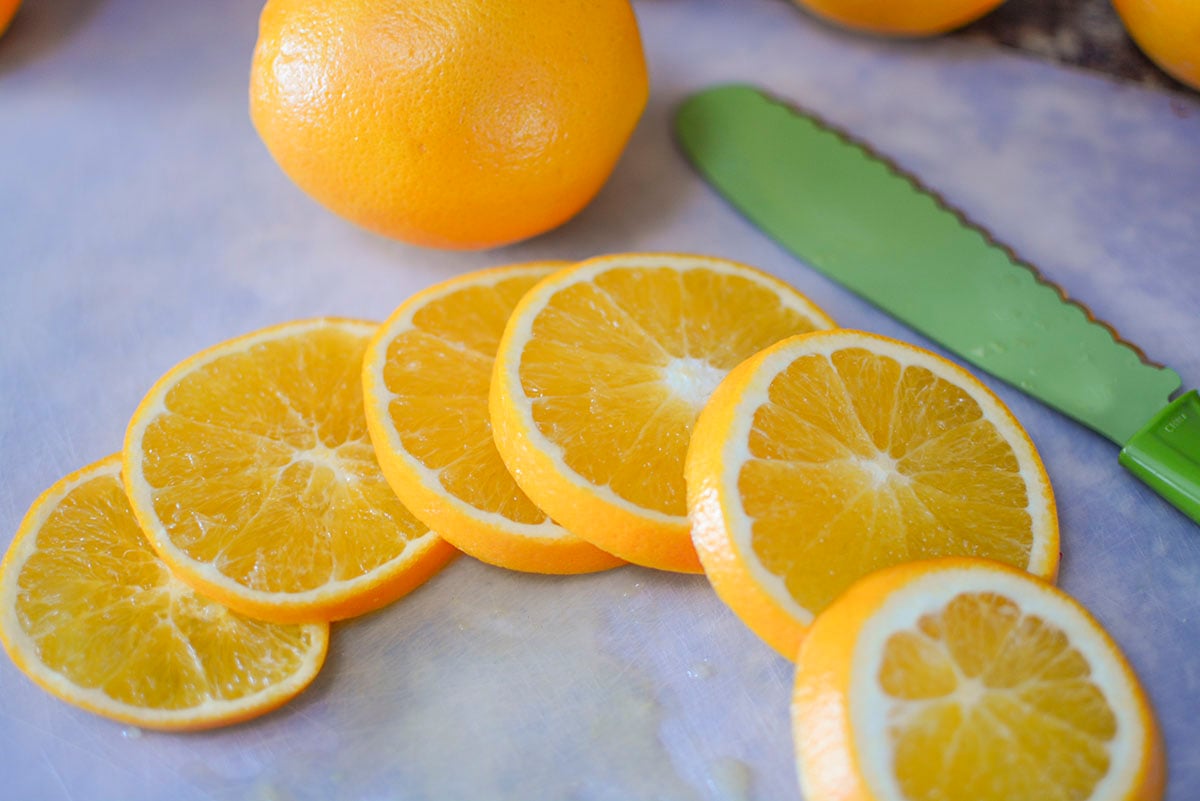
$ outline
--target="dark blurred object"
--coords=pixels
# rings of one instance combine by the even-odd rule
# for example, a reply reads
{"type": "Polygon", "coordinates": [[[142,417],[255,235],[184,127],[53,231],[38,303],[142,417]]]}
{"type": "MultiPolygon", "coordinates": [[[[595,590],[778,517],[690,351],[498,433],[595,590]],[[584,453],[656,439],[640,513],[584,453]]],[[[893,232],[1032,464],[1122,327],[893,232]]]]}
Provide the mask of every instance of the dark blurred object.
{"type": "Polygon", "coordinates": [[[979,37],[1044,58],[1101,72],[1148,86],[1181,90],[1187,89],[1155,66],[1139,49],[1126,32],[1110,0],[1009,0],[995,11],[961,30],[957,35],[979,37]]]}

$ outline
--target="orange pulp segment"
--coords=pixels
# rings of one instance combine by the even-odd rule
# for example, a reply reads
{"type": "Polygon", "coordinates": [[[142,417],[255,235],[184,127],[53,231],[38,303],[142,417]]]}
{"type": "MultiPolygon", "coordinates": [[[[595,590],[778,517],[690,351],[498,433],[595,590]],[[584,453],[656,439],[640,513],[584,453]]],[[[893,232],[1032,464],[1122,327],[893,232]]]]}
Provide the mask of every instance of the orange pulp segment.
{"type": "Polygon", "coordinates": [[[389,603],[425,581],[457,552],[403,508],[384,478],[369,440],[363,407],[360,363],[376,324],[352,320],[318,319],[281,324],[222,343],[182,362],[156,383],[138,407],[127,431],[123,456],[123,476],[134,512],[158,554],[185,583],[245,614],[279,622],[333,620],[364,613],[389,603]]]}
{"type": "Polygon", "coordinates": [[[792,712],[801,785],[807,800],[879,801],[1158,801],[1162,796],[1165,770],[1162,737],[1143,689],[1115,643],[1083,608],[1056,588],[1010,566],[990,560],[951,558],[901,564],[873,574],[854,585],[818,617],[799,652],[792,712]]]}
{"type": "Polygon", "coordinates": [[[536,283],[567,263],[544,261],[475,272],[435,285],[404,302],[383,325],[368,344],[363,370],[367,422],[379,462],[393,489],[410,511],[457,548],[481,560],[507,569],[558,574],[594,572],[624,563],[556,524],[522,492],[496,451],[487,405],[495,354],[507,320],[520,298],[536,283]]]}
{"type": "Polygon", "coordinates": [[[997,397],[968,372],[934,354],[896,341],[855,330],[815,332],[783,341],[739,366],[719,387],[697,425],[686,469],[694,540],[714,590],[767,642],[791,659],[813,617],[860,576],[899,561],[964,554],[999,559],[1046,578],[1055,577],[1059,555],[1055,507],[1048,478],[1029,437],[997,397]]]}
{"type": "Polygon", "coordinates": [[[95,713],[140,726],[161,729],[196,729],[238,722],[276,708],[299,693],[317,675],[327,651],[328,624],[282,625],[251,620],[199,595],[180,582],[150,548],[134,518],[120,481],[120,459],[115,455],[59,480],[31,506],[0,568],[0,638],[17,666],[39,685],[61,699],[95,713]]]}
{"type": "Polygon", "coordinates": [[[490,410],[498,451],[521,487],[538,506],[567,529],[618,557],[643,566],[698,573],[700,565],[688,534],[683,464],[694,421],[720,378],[747,356],[787,335],[833,325],[828,317],[792,287],[753,268],[712,257],[647,253],[598,257],[559,271],[539,283],[522,298],[507,325],[497,354],[491,387],[490,410]]]}

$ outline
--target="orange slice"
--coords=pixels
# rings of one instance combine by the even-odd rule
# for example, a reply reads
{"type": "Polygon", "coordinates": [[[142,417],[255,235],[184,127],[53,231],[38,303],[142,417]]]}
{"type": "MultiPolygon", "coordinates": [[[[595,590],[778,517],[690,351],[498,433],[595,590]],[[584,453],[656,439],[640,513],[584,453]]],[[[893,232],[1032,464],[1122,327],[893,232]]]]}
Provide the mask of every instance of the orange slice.
{"type": "Polygon", "coordinates": [[[247,615],[280,622],[335,620],[367,612],[394,601],[438,571],[457,552],[405,509],[385,481],[370,443],[363,411],[361,365],[367,342],[378,326],[361,321],[318,319],[278,325],[217,345],[182,362],[157,382],[138,407],[127,430],[123,455],[123,476],[133,510],[156,551],[178,576],[195,589],[247,615]]]}
{"type": "Polygon", "coordinates": [[[693,423],[713,388],[732,367],[757,350],[788,335],[832,325],[827,316],[791,287],[759,271],[717,258],[663,254],[624,254],[593,259],[559,271],[535,286],[517,305],[498,348],[491,388],[490,409],[497,448],[519,485],[539,507],[570,531],[617,556],[639,565],[683,572],[700,572],[700,565],[689,538],[683,463],[693,423]]]}
{"type": "Polygon", "coordinates": [[[1030,439],[1002,402],[971,374],[933,353],[861,331],[817,332],[784,340],[737,367],[718,388],[696,427],[686,468],[694,540],[713,588],[750,628],[786,657],[793,658],[811,619],[856,579],[876,569],[907,560],[958,555],[996,558],[1046,578],[1055,577],[1059,555],[1055,507],[1049,480],[1030,439]]]}
{"type": "Polygon", "coordinates": [[[807,801],[1154,801],[1162,798],[1165,774],[1163,741],[1145,693],[1117,646],[1083,607],[1057,589],[1014,568],[988,560],[955,558],[903,564],[875,573],[853,586],[816,619],[798,654],[792,715],[801,787],[807,801]]]}
{"type": "Polygon", "coordinates": [[[367,423],[379,462],[388,481],[408,509],[457,548],[485,562],[511,569],[544,573],[583,573],[611,568],[624,563],[557,525],[522,492],[502,461],[494,443],[487,405],[495,351],[512,310],[530,287],[567,263],[549,262],[505,267],[471,273],[426,289],[402,304],[377,332],[367,347],[363,371],[367,423]]]}
{"type": "Polygon", "coordinates": [[[140,726],[161,729],[194,729],[234,723],[265,713],[288,701],[310,683],[323,663],[328,643],[328,624],[278,625],[245,618],[200,596],[174,578],[143,537],[121,486],[119,457],[114,455],[60,480],[37,499],[25,517],[0,569],[0,638],[14,663],[36,683],[61,699],[95,713],[140,726]]]}

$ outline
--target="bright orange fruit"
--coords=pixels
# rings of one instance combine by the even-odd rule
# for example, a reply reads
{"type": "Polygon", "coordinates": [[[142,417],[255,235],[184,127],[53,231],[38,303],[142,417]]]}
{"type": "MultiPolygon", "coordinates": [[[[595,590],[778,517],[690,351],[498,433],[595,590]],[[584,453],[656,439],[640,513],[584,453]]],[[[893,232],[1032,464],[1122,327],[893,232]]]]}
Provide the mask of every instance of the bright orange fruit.
{"type": "Polygon", "coordinates": [[[365,613],[395,600],[440,570],[457,552],[405,509],[385,480],[368,435],[363,405],[361,366],[366,346],[378,325],[354,320],[319,319],[280,324],[216,345],[178,364],[152,387],[135,412],[126,433],[122,472],[131,505],[152,545],[176,575],[198,591],[248,615],[279,622],[335,620],[365,613]]]}
{"type": "Polygon", "coordinates": [[[268,0],[263,10],[251,69],[250,107],[253,124],[277,162],[298,185],[331,210],[378,233],[422,245],[447,248],[486,248],[530,237],[561,224],[582,209],[605,183],[647,102],[648,82],[637,21],[627,0],[268,0]]]}
{"type": "Polygon", "coordinates": [[[920,37],[940,34],[962,26],[981,17],[1001,4],[1004,0],[793,0],[794,2],[835,23],[849,28],[879,35],[920,37]]]}
{"type": "Polygon", "coordinates": [[[1054,587],[1008,565],[981,559],[954,558],[904,563],[872,574],[852,586],[818,617],[798,653],[792,712],[800,781],[805,801],[1160,801],[1164,793],[1165,759],[1162,737],[1145,692],[1115,642],[1078,603],[1054,587]]]}
{"type": "Polygon", "coordinates": [[[279,707],[309,684],[322,666],[328,645],[329,624],[279,625],[246,618],[198,594],[175,578],[149,545],[135,519],[120,481],[120,459],[115,455],[60,480],[32,504],[0,567],[0,638],[16,665],[40,686],[64,700],[95,713],[137,725],[161,729],[195,729],[235,723],[279,707]]]}
{"type": "Polygon", "coordinates": [[[1127,30],[1147,56],[1173,77],[1195,89],[1200,90],[1200,4],[1194,0],[1113,0],[1113,4],[1119,13],[1127,30]]]}
{"type": "Polygon", "coordinates": [[[532,286],[567,263],[553,262],[516,265],[474,272],[430,287],[402,303],[367,345],[363,375],[367,422],[379,462],[389,482],[409,510],[456,547],[480,560],[509,569],[558,574],[593,572],[625,563],[559,526],[528,498],[504,465],[494,443],[488,408],[489,389],[496,349],[513,308],[532,286]]]}
{"type": "Polygon", "coordinates": [[[21,4],[21,0],[0,0],[0,35],[3,35],[10,25],[12,20],[21,4]]]}
{"type": "Polygon", "coordinates": [[[831,326],[833,321],[794,288],[755,269],[714,257],[653,253],[601,256],[555,272],[534,286],[520,301],[507,324],[496,357],[489,406],[497,449],[522,489],[545,512],[570,531],[610,553],[642,566],[685,572],[701,572],[689,532],[683,464],[695,419],[719,380],[739,362],[765,346],[791,334],[831,326]]]}
{"type": "Polygon", "coordinates": [[[718,595],[765,641],[791,659],[813,618],[861,575],[897,562],[940,556],[983,556],[998,559],[1051,579],[1059,561],[1057,520],[1050,483],[1032,442],[1002,402],[969,372],[932,353],[897,341],[859,331],[836,330],[791,337],[738,365],[715,391],[694,429],[686,469],[692,536],[707,575],[718,595]]]}

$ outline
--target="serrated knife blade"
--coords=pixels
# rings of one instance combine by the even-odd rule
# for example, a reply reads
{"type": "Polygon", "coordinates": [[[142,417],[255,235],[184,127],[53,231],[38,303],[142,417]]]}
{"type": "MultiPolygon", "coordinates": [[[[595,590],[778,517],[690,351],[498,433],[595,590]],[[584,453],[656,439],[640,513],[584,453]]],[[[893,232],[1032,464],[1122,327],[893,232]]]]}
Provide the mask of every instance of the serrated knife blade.
{"type": "Polygon", "coordinates": [[[679,146],[701,175],[751,221],[804,261],[973,364],[1036,397],[1122,446],[1120,462],[1195,521],[1200,522],[1200,398],[1194,390],[1171,400],[1182,384],[1175,371],[1146,359],[1145,355],[987,232],[895,164],[821,119],[747,85],[709,88],[686,99],[676,113],[675,131],[679,146]]]}

